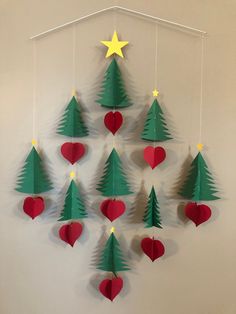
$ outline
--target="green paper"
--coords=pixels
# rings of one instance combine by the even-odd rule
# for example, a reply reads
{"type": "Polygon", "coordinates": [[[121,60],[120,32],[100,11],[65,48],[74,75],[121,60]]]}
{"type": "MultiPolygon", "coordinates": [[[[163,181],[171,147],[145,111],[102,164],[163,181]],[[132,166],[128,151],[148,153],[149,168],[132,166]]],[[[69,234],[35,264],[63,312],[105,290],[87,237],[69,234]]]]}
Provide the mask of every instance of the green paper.
{"type": "Polygon", "coordinates": [[[115,276],[117,272],[122,271],[126,271],[130,269],[127,264],[122,255],[121,248],[120,250],[120,245],[113,232],[112,232],[106,243],[105,248],[104,248],[99,261],[97,268],[98,269],[105,271],[109,271],[114,273],[115,276]]]}
{"type": "Polygon", "coordinates": [[[70,137],[84,137],[88,135],[89,133],[88,129],[83,121],[82,116],[81,110],[79,106],[79,104],[74,95],[66,108],[58,127],[57,133],[61,135],[64,135],[70,137]]]}
{"type": "Polygon", "coordinates": [[[113,108],[113,109],[126,107],[130,106],[132,104],[127,94],[126,93],[124,84],[119,67],[115,58],[111,61],[111,62],[107,70],[106,71],[104,79],[102,85],[101,91],[98,96],[100,97],[97,101],[97,103],[101,104],[101,106],[109,108],[113,108]]]}
{"type": "Polygon", "coordinates": [[[66,196],[64,206],[59,221],[71,220],[75,220],[80,219],[87,217],[87,214],[85,206],[80,194],[79,190],[74,180],[72,180],[66,193],[66,196]]]}
{"type": "Polygon", "coordinates": [[[157,100],[155,99],[152,104],[147,114],[147,116],[142,134],[141,133],[141,138],[145,140],[151,141],[155,141],[159,142],[168,140],[172,138],[168,130],[165,120],[163,112],[157,100]]]}
{"type": "Polygon", "coordinates": [[[191,164],[189,173],[186,180],[183,185],[179,193],[183,197],[187,199],[196,201],[207,200],[215,200],[220,198],[214,195],[218,192],[215,187],[213,178],[203,157],[201,153],[199,152],[191,164]]]}
{"type": "Polygon", "coordinates": [[[105,164],[104,174],[103,175],[98,185],[97,190],[101,192],[103,196],[112,196],[127,195],[132,194],[132,191],[131,191],[125,175],[123,171],[121,161],[119,156],[114,147],[108,158],[105,164]]]}
{"type": "Polygon", "coordinates": [[[43,166],[43,162],[34,146],[31,150],[25,161],[25,163],[22,170],[21,171],[17,181],[17,185],[16,190],[23,193],[34,194],[39,194],[48,191],[52,189],[52,184],[43,166]]]}
{"type": "Polygon", "coordinates": [[[158,228],[162,228],[161,223],[161,219],[159,209],[159,204],[156,195],[154,187],[152,187],[151,191],[148,198],[148,201],[143,219],[143,220],[146,224],[146,228],[156,227],[158,228]]]}

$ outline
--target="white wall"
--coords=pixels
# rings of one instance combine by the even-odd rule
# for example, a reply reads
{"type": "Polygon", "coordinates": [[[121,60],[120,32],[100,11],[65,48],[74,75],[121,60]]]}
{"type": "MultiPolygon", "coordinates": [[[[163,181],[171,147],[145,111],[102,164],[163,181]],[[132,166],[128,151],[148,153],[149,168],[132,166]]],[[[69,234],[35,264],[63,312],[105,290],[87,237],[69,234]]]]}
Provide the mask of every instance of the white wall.
{"type": "MultiPolygon", "coordinates": [[[[111,12],[83,22],[77,26],[77,87],[91,124],[99,131],[93,137],[83,139],[90,149],[86,159],[77,166],[77,176],[85,191],[91,217],[85,221],[85,232],[74,248],[64,246],[56,234],[59,225],[56,220],[62,206],[59,192],[64,186],[71,168],[61,158],[58,151],[65,139],[55,135],[54,131],[59,117],[70,96],[72,84],[72,29],[68,28],[37,41],[37,108],[36,129],[40,149],[46,153],[52,167],[56,188],[51,197],[51,205],[47,212],[34,221],[30,221],[22,212],[21,208],[24,195],[14,192],[15,179],[21,164],[30,148],[32,136],[32,43],[27,39],[32,35],[115,3],[110,1],[20,0],[0,1],[0,140],[1,146],[0,163],[1,167],[0,264],[0,314],[32,314],[121,313],[199,314],[236,314],[235,288],[236,284],[235,221],[235,135],[236,131],[235,88],[235,53],[236,1],[191,0],[121,1],[117,4],[202,29],[209,33],[206,49],[203,116],[203,142],[205,146],[204,154],[214,174],[221,192],[222,200],[210,204],[213,210],[213,215],[210,221],[196,229],[193,224],[182,220],[177,210],[180,201],[170,198],[172,189],[179,177],[182,165],[190,153],[195,156],[199,130],[200,43],[196,37],[165,27],[159,28],[158,72],[158,86],[161,92],[161,102],[176,140],[162,144],[167,149],[168,157],[164,165],[152,171],[143,164],[142,151],[146,144],[137,138],[141,128],[140,115],[146,105],[152,102],[151,92],[153,88],[155,45],[154,39],[155,27],[151,23],[122,14],[116,14],[117,29],[122,38],[130,41],[125,60],[120,62],[134,106],[124,111],[126,122],[115,144],[130,170],[130,179],[137,194],[144,179],[144,193],[148,192],[153,183],[158,191],[164,230],[145,230],[142,224],[131,224],[127,216],[115,221],[116,233],[131,262],[132,270],[124,274],[125,288],[113,304],[101,297],[95,286],[103,276],[102,272],[96,270],[92,262],[99,240],[110,229],[111,224],[98,215],[98,204],[102,197],[94,191],[98,169],[110,151],[113,144],[102,125],[102,118],[105,112],[94,102],[107,62],[104,58],[104,50],[98,42],[112,36],[114,16],[111,12]],[[166,256],[153,264],[139,253],[137,242],[146,234],[157,234],[166,246],[166,256]],[[129,138],[129,129],[137,122],[136,138],[129,138]]],[[[126,198],[130,209],[135,198],[126,198]]],[[[138,207],[139,214],[144,209],[141,200],[138,207]]]]}

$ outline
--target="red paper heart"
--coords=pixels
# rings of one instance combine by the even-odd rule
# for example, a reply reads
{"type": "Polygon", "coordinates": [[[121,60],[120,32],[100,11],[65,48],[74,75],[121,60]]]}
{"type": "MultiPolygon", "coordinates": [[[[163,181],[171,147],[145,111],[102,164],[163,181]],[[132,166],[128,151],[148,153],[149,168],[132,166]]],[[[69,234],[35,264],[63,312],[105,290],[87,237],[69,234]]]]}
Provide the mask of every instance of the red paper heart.
{"type": "Polygon", "coordinates": [[[163,148],[159,146],[155,147],[155,148],[151,146],[147,146],[144,150],[144,159],[150,166],[153,169],[158,165],[165,160],[166,156],[166,152],[165,152],[164,148],[163,148]]]}
{"type": "Polygon", "coordinates": [[[33,219],[39,215],[43,212],[45,208],[44,199],[41,197],[26,197],[23,204],[23,209],[25,213],[31,217],[33,219]]]}
{"type": "Polygon", "coordinates": [[[104,118],[104,123],[107,129],[113,133],[113,136],[116,133],[121,126],[123,122],[123,118],[122,114],[118,111],[114,112],[111,111],[107,113],[104,118]]]}
{"type": "Polygon", "coordinates": [[[65,159],[69,161],[72,165],[73,164],[83,157],[83,156],[85,153],[85,146],[81,143],[75,143],[65,142],[61,147],[61,153],[65,159]]]}
{"type": "Polygon", "coordinates": [[[83,228],[82,224],[81,224],[78,222],[71,222],[71,223],[63,225],[59,230],[59,235],[62,240],[69,244],[73,247],[75,242],[80,236],[82,232],[83,228]]]}
{"type": "Polygon", "coordinates": [[[125,212],[126,208],[125,204],[124,202],[120,200],[111,199],[107,199],[103,201],[100,206],[100,209],[104,216],[106,216],[111,222],[119,217],[125,212]]]}
{"type": "Polygon", "coordinates": [[[197,226],[208,220],[211,216],[211,209],[207,206],[203,204],[192,203],[188,203],[185,207],[185,214],[188,218],[194,222],[196,226],[197,226]]]}
{"type": "Polygon", "coordinates": [[[119,294],[123,287],[123,279],[120,277],[115,277],[117,278],[110,279],[106,279],[101,282],[99,286],[99,289],[101,293],[102,294],[107,298],[113,301],[115,297],[119,294]]]}
{"type": "Polygon", "coordinates": [[[145,238],[141,241],[141,247],[143,251],[152,261],[153,262],[158,258],[165,254],[165,248],[161,241],[157,240],[156,240],[153,238],[147,238],[149,237],[145,238]]]}

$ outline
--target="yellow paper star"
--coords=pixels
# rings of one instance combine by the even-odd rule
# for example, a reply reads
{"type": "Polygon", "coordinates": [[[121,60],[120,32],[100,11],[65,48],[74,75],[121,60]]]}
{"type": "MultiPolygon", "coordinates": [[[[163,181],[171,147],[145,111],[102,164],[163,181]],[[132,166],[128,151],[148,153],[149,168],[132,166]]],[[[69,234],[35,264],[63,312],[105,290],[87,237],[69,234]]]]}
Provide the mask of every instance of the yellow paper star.
{"type": "Polygon", "coordinates": [[[33,146],[36,146],[37,145],[37,141],[34,139],[33,138],[31,142],[33,146]]]}
{"type": "Polygon", "coordinates": [[[111,233],[114,233],[115,231],[115,227],[112,227],[110,230],[111,233]]]}
{"type": "Polygon", "coordinates": [[[76,97],[77,96],[77,92],[76,89],[73,89],[71,95],[72,93],[72,96],[76,97]]]}
{"type": "Polygon", "coordinates": [[[155,88],[152,93],[153,93],[153,97],[157,97],[159,95],[159,91],[155,88]]]}
{"type": "Polygon", "coordinates": [[[70,178],[73,179],[75,177],[75,173],[76,172],[72,171],[70,173],[70,178]]]}
{"type": "Polygon", "coordinates": [[[198,143],[197,145],[197,149],[200,151],[204,150],[203,149],[203,144],[202,143],[198,143]]]}
{"type": "Polygon", "coordinates": [[[124,57],[122,52],[122,48],[127,45],[128,45],[129,42],[127,41],[119,41],[118,36],[116,31],[114,31],[113,36],[111,41],[101,41],[101,43],[107,47],[108,47],[107,53],[106,54],[106,58],[110,57],[111,55],[116,54],[122,58],[124,57]]]}

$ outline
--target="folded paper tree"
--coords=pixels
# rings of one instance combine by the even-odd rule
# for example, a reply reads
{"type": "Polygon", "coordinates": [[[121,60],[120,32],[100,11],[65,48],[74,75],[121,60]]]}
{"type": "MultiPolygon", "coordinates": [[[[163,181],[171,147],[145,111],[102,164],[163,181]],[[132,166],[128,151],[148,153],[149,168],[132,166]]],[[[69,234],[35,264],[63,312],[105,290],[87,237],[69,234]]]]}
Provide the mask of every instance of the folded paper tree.
{"type": "Polygon", "coordinates": [[[148,198],[148,201],[143,219],[143,220],[146,224],[146,228],[156,227],[158,228],[162,228],[161,223],[161,219],[159,210],[159,206],[155,191],[154,187],[152,185],[152,188],[148,198]]]}

